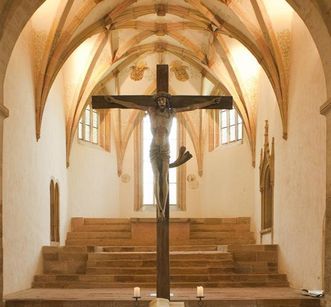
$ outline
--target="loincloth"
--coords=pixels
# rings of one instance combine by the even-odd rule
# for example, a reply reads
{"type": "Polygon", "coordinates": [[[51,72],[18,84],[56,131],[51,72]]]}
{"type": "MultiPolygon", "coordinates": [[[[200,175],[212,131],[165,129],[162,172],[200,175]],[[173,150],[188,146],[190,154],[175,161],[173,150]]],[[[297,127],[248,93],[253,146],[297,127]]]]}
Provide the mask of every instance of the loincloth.
{"type": "Polygon", "coordinates": [[[156,161],[161,161],[168,160],[169,162],[170,156],[170,151],[169,144],[163,145],[156,145],[151,144],[150,153],[150,158],[151,162],[156,161]]]}

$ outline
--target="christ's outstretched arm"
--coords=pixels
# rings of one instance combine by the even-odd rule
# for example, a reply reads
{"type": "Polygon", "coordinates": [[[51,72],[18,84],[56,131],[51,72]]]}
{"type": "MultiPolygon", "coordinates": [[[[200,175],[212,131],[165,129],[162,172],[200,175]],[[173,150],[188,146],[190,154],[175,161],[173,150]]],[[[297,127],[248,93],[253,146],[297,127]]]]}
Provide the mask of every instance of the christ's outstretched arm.
{"type": "Polygon", "coordinates": [[[178,112],[192,111],[197,109],[201,109],[206,107],[210,105],[217,104],[221,103],[221,100],[217,98],[216,100],[215,98],[204,102],[198,103],[193,104],[188,106],[177,108],[175,108],[175,110],[178,114],[178,112]]]}
{"type": "Polygon", "coordinates": [[[148,107],[139,105],[128,101],[124,101],[119,99],[117,99],[111,96],[104,96],[104,99],[109,102],[118,104],[125,107],[132,109],[137,109],[145,111],[148,110],[148,107]]]}

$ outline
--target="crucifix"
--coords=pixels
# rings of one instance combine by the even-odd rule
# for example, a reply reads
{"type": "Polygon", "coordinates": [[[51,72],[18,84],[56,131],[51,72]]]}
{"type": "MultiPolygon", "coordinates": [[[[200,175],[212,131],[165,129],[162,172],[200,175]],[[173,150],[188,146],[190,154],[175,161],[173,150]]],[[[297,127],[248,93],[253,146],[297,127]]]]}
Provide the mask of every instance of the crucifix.
{"type": "Polygon", "coordinates": [[[169,192],[168,173],[169,167],[177,167],[188,161],[193,156],[183,147],[180,148],[178,158],[173,163],[169,163],[170,154],[168,135],[169,137],[173,117],[179,112],[195,110],[196,109],[232,109],[232,96],[172,96],[168,93],[169,89],[168,73],[169,75],[168,65],[157,65],[157,91],[156,95],[127,95],[105,96],[92,96],[92,105],[93,109],[101,109],[118,108],[127,109],[132,108],[147,111],[150,117],[151,123],[151,128],[153,137],[150,150],[150,156],[154,178],[154,194],[157,206],[157,297],[160,298],[170,299],[170,280],[169,257],[169,192]]]}

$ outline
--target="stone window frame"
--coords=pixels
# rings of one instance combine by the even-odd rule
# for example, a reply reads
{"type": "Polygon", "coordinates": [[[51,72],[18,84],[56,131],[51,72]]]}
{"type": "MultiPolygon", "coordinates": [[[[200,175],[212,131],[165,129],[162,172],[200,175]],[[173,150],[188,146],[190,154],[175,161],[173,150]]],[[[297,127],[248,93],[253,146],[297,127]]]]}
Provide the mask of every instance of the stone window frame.
{"type": "MultiPolygon", "coordinates": [[[[136,126],[134,130],[134,195],[134,211],[140,211],[148,207],[152,207],[149,205],[143,205],[143,192],[142,185],[143,181],[142,166],[143,163],[142,158],[142,119],[136,126]]],[[[170,207],[175,208],[181,211],[186,211],[186,166],[185,164],[177,168],[177,204],[170,207]]],[[[177,116],[178,134],[178,148],[186,145],[186,136],[185,127],[182,122],[182,118],[179,116],[177,116]]]]}

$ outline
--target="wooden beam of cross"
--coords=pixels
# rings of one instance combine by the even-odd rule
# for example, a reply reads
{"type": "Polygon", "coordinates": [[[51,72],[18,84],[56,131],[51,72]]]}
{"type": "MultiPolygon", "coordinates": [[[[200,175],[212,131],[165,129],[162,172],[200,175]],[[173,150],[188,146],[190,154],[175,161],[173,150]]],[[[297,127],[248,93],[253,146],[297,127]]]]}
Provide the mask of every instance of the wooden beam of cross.
{"type": "MultiPolygon", "coordinates": [[[[122,108],[122,109],[133,108],[147,110],[151,118],[153,139],[156,133],[159,138],[161,133],[163,133],[162,137],[168,138],[170,131],[166,128],[171,127],[171,122],[174,114],[179,111],[191,110],[195,108],[212,109],[232,109],[233,105],[231,96],[172,96],[168,95],[169,87],[168,77],[169,73],[168,65],[157,65],[157,96],[147,95],[140,96],[136,95],[96,96],[92,96],[92,108],[97,109],[122,108]],[[161,112],[166,112],[168,121],[164,119],[161,112]],[[166,101],[168,106],[161,106],[166,101]]],[[[158,152],[161,147],[161,154],[156,152],[156,168],[151,155],[151,162],[153,167],[154,177],[159,177],[159,193],[155,193],[158,200],[157,221],[157,297],[160,298],[170,299],[169,239],[169,190],[168,175],[164,176],[163,171],[168,172],[169,167],[176,167],[186,162],[191,158],[191,154],[183,147],[181,148],[178,159],[174,162],[169,164],[168,152],[162,154],[163,146],[152,142],[151,151],[158,145],[158,152]],[[166,189],[162,189],[164,182],[166,189]],[[165,205],[160,208],[160,203],[165,205]],[[165,203],[160,201],[165,199],[165,203]],[[167,164],[163,165],[166,160],[167,164]]]]}

